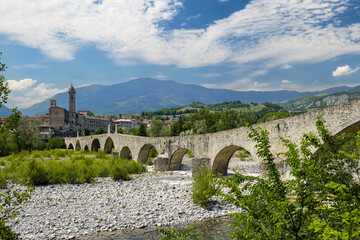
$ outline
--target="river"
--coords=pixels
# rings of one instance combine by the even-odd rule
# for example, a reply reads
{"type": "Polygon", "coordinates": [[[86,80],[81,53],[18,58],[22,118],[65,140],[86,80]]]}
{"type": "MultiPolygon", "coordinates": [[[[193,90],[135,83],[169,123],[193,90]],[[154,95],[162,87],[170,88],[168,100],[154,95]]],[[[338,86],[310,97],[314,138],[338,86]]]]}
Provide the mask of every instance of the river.
{"type": "MultiPolygon", "coordinates": [[[[213,219],[208,219],[201,221],[197,221],[190,223],[182,224],[178,224],[174,226],[177,229],[183,229],[191,225],[195,226],[194,227],[194,231],[207,240],[217,240],[228,239],[229,235],[233,228],[229,226],[234,220],[226,216],[213,219]]],[[[146,227],[148,228],[136,229],[127,229],[111,232],[101,233],[89,236],[84,236],[77,239],[84,240],[147,240],[156,240],[160,239],[165,236],[154,229],[156,227],[146,227]]]]}

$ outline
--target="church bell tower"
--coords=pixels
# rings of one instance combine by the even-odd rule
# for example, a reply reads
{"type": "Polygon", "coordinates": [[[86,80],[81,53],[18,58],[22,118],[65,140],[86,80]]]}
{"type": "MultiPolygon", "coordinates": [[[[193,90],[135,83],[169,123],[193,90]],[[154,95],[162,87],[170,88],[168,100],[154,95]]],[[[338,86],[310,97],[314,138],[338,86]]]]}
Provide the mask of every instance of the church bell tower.
{"type": "Polygon", "coordinates": [[[69,112],[75,112],[75,96],[76,92],[75,89],[72,84],[71,85],[68,92],[69,94],[69,112]]]}

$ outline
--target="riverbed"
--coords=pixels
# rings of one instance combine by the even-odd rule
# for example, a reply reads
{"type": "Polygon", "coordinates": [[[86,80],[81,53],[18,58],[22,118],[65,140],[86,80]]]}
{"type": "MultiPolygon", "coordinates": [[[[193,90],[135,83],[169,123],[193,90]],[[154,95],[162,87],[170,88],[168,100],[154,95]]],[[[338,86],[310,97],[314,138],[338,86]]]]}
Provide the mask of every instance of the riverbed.
{"type": "MultiPolygon", "coordinates": [[[[184,171],[162,172],[151,172],[133,176],[133,180],[127,181],[114,181],[109,178],[98,178],[95,184],[72,184],[43,186],[37,187],[32,195],[31,201],[20,209],[21,215],[11,222],[14,231],[21,233],[21,239],[71,239],[84,235],[91,235],[102,232],[112,232],[123,229],[140,229],[159,226],[167,226],[225,216],[232,212],[242,211],[229,204],[221,203],[219,198],[214,198],[214,206],[210,209],[204,209],[192,203],[190,196],[190,191],[192,179],[190,170],[184,171]]],[[[11,189],[23,189],[25,186],[11,185],[11,189]]]]}

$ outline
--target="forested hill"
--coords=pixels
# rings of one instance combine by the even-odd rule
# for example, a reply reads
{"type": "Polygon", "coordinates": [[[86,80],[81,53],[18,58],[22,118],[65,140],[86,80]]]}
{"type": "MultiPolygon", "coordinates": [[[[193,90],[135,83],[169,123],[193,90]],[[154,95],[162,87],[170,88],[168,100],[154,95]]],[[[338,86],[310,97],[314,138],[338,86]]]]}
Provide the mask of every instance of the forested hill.
{"type": "Polygon", "coordinates": [[[339,104],[357,99],[360,99],[360,86],[358,86],[345,91],[341,91],[333,93],[325,94],[320,94],[312,96],[307,96],[299,97],[289,100],[277,103],[292,112],[305,112],[312,109],[319,109],[339,104]]]}
{"type": "Polygon", "coordinates": [[[142,116],[152,118],[156,116],[164,117],[179,116],[185,117],[190,115],[194,113],[198,113],[203,110],[215,113],[222,113],[226,111],[232,110],[239,113],[243,113],[250,112],[257,116],[258,120],[265,116],[261,121],[275,120],[272,118],[277,118],[285,114],[273,114],[269,115],[269,113],[278,113],[280,112],[285,113],[288,111],[281,106],[268,102],[260,104],[256,103],[244,103],[238,100],[235,101],[227,101],[219,103],[213,104],[205,104],[201,102],[195,102],[185,105],[177,107],[167,108],[159,110],[152,112],[142,112],[142,116]]]}

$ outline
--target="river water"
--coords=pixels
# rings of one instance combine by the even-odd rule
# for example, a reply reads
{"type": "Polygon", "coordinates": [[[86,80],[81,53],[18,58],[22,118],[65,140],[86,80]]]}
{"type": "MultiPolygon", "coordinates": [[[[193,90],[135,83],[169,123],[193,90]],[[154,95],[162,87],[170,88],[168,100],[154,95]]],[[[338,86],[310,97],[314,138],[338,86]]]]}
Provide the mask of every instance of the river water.
{"type": "MultiPolygon", "coordinates": [[[[175,229],[183,229],[192,225],[194,226],[194,231],[207,240],[224,240],[229,238],[229,234],[232,230],[232,226],[228,226],[233,222],[233,219],[226,217],[219,217],[219,218],[203,220],[190,223],[180,224],[174,225],[175,229]]],[[[149,227],[141,229],[127,229],[106,233],[100,233],[95,235],[89,236],[80,237],[79,239],[84,240],[156,240],[160,239],[165,236],[154,229],[156,227],[149,227]]],[[[167,226],[163,228],[168,228],[167,226]]]]}

